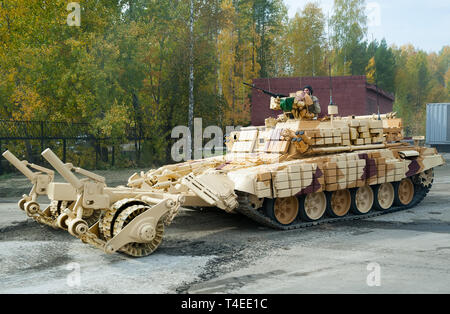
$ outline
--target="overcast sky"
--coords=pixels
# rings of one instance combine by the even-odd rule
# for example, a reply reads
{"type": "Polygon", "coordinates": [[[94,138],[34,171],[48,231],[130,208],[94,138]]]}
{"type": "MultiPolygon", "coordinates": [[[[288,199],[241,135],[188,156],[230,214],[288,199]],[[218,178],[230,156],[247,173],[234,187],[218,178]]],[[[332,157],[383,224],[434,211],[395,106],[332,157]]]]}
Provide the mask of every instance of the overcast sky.
{"type": "MultiPolygon", "coordinates": [[[[410,43],[417,48],[430,52],[437,52],[441,50],[443,46],[450,45],[450,0],[428,0],[424,1],[414,0],[366,0],[369,21],[368,34],[368,40],[376,39],[380,41],[384,37],[389,45],[394,44],[398,46],[410,43]]],[[[297,11],[301,11],[308,0],[284,0],[289,9],[289,16],[293,17],[297,11]]],[[[332,11],[334,0],[315,0],[322,8],[325,14],[332,11]]]]}

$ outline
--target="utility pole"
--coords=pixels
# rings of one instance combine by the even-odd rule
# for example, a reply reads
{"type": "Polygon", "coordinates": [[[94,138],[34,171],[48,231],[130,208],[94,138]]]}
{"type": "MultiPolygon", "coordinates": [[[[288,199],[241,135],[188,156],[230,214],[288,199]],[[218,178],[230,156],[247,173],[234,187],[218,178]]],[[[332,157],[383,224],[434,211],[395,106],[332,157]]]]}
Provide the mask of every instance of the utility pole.
{"type": "Polygon", "coordinates": [[[194,112],[194,0],[190,0],[190,16],[189,23],[190,29],[189,60],[190,73],[189,78],[189,104],[188,123],[188,127],[190,131],[189,142],[188,161],[193,157],[193,136],[194,132],[193,128],[194,112]]]}

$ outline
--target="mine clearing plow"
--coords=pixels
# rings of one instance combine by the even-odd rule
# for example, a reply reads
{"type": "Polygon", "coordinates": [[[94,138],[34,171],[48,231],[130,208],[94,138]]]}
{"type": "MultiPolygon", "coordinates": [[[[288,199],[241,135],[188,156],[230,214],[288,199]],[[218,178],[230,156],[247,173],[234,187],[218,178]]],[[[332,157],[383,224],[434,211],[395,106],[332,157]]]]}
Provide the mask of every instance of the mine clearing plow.
{"type": "MultiPolygon", "coordinates": [[[[71,164],[64,164],[49,148],[41,154],[49,163],[67,182],[54,182],[54,171],[49,169],[20,160],[7,150],[2,155],[34,184],[28,195],[24,195],[18,204],[20,209],[24,210],[28,216],[40,223],[59,229],[67,230],[71,234],[84,242],[95,246],[110,254],[119,251],[132,256],[147,256],[157,249],[162,241],[165,226],[169,225],[177,214],[181,205],[187,200],[188,204],[199,206],[217,206],[223,208],[238,207],[232,184],[225,195],[206,187],[208,178],[197,178],[192,173],[181,179],[186,185],[174,184],[170,188],[171,193],[166,193],[167,189],[157,189],[145,184],[138,184],[130,178],[130,187],[121,186],[113,188],[106,186],[105,178],[89,171],[75,167],[71,164]],[[42,210],[37,197],[46,195],[51,202],[49,206],[42,210]],[[85,177],[80,180],[75,173],[85,177]],[[30,168],[39,171],[34,173],[30,168]]],[[[210,179],[217,182],[216,178],[210,179]]]]}

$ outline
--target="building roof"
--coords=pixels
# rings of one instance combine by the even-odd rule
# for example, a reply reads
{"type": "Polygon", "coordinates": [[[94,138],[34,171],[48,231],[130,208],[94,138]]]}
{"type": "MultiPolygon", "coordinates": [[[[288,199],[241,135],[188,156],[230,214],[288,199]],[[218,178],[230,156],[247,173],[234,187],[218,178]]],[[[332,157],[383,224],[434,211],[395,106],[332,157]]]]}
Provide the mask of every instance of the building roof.
{"type": "MultiPolygon", "coordinates": [[[[395,96],[392,94],[383,90],[378,87],[378,94],[392,101],[393,103],[395,100],[395,96]]],[[[372,84],[366,83],[366,88],[369,90],[371,90],[376,93],[377,92],[377,88],[376,85],[372,84]]]]}

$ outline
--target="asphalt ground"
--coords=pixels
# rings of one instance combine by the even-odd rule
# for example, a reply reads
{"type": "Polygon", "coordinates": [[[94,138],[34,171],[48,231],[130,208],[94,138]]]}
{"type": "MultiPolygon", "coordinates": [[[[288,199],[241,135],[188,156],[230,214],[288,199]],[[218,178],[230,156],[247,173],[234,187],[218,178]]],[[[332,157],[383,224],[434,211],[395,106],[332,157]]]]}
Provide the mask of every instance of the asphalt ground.
{"type": "MultiPolygon", "coordinates": [[[[328,224],[291,231],[279,231],[260,226],[243,216],[228,214],[217,209],[211,209],[198,211],[183,209],[170,226],[166,228],[164,239],[158,250],[146,258],[133,258],[120,254],[109,255],[96,248],[83,243],[66,232],[38,224],[18,209],[16,203],[28,188],[26,181],[16,176],[2,177],[0,184],[0,294],[11,293],[23,294],[44,293],[108,293],[231,294],[366,293],[450,293],[450,165],[435,168],[435,179],[432,190],[421,204],[411,209],[363,220],[328,224]]],[[[133,173],[127,169],[119,177],[133,173]]]]}

